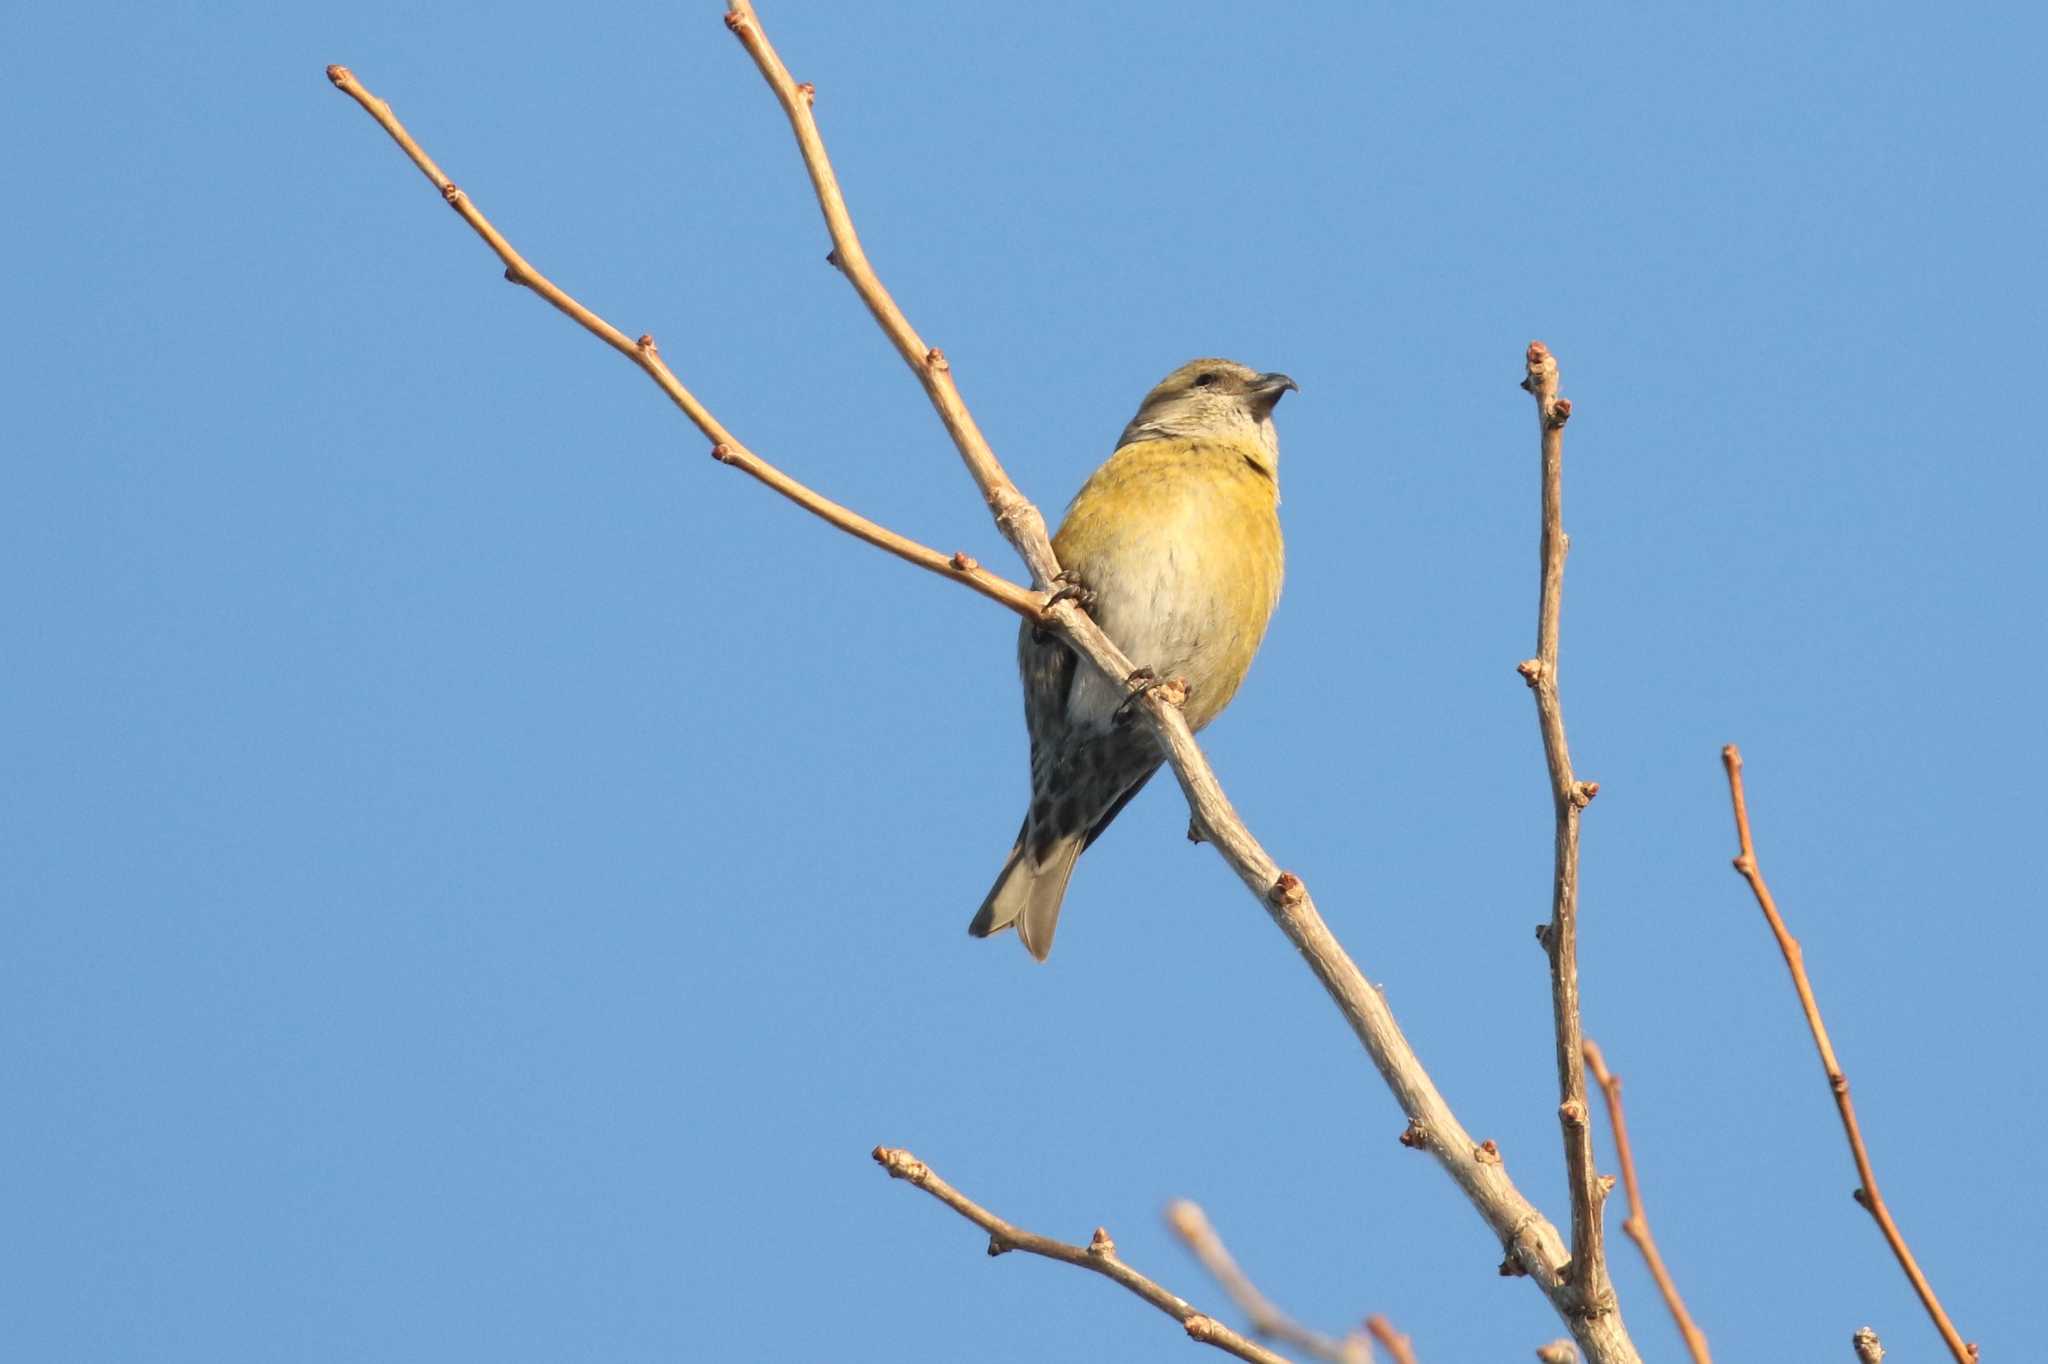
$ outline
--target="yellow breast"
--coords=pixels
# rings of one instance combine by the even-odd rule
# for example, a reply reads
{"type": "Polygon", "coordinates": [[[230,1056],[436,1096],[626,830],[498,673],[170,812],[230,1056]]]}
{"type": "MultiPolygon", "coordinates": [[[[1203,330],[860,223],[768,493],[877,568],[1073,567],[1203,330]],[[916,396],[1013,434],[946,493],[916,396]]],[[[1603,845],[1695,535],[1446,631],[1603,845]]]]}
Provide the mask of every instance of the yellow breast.
{"type": "MultiPolygon", "coordinates": [[[[1283,551],[1270,453],[1256,444],[1196,439],[1168,439],[1134,443],[1117,451],[1083,486],[1053,542],[1062,566],[1076,573],[1093,594],[1093,616],[1134,662],[1166,677],[1183,676],[1191,686],[1186,715],[1196,729],[1221,712],[1245,677],[1281,590],[1283,551]]],[[[1084,694],[1077,679],[1076,708],[1094,717],[1113,711],[1121,695],[1097,677],[1084,694]]]]}

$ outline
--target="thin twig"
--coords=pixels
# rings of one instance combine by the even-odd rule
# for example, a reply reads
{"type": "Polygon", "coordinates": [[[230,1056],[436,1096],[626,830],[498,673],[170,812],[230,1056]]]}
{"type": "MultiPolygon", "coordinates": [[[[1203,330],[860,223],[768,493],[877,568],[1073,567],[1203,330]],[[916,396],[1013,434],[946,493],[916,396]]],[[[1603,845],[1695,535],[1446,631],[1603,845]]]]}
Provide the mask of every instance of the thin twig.
{"type": "Polygon", "coordinates": [[[1859,1364],[1881,1364],[1886,1352],[1876,1332],[1869,1325],[1858,1329],[1852,1336],[1852,1344],[1855,1350],[1859,1364]]]}
{"type": "Polygon", "coordinates": [[[1629,1215],[1620,1225],[1641,1253],[1683,1337],[1694,1364],[1710,1364],[1710,1355],[1704,1334],[1693,1321],[1664,1262],[1650,1230],[1640,1191],[1621,1098],[1622,1079],[1607,1069],[1602,1052],[1592,1039],[1583,1042],[1583,1057],[1606,1101],[1613,1132],[1616,1158],[1629,1205],[1629,1215]]]}
{"type": "Polygon", "coordinates": [[[1743,760],[1737,747],[1731,743],[1722,749],[1740,849],[1732,864],[1747,882],[1777,942],[1789,970],[1837,1106],[1860,1181],[1852,1196],[1872,1214],[1911,1284],[1958,1364],[1970,1364],[1978,1358],[1977,1346],[1965,1341],[1946,1313],[1916,1261],[1880,1193],[1850,1095],[1850,1084],[1834,1053],[1803,962],[1803,950],[1783,921],[1763,876],[1754,851],[1742,776],[1743,760]]]}
{"type": "Polygon", "coordinates": [[[414,139],[384,101],[364,87],[346,66],[330,65],[327,78],[375,119],[451,206],[504,263],[506,280],[531,290],[641,368],[713,444],[713,457],[746,473],[804,509],[864,541],[931,572],[960,582],[1030,620],[1042,619],[1041,596],[984,569],[964,554],[947,555],[897,534],[799,483],[743,445],[667,367],[651,334],[632,339],[535,269],[511,244],[414,139]]]}
{"type": "Polygon", "coordinates": [[[1559,1109],[1571,1206],[1572,1246],[1570,1277],[1580,1311],[1595,1316],[1610,1310],[1613,1297],[1607,1274],[1601,1222],[1602,1193],[1594,1166],[1583,1060],[1576,950],[1580,814],[1598,792],[1598,784],[1574,779],[1558,686],[1558,660],[1564,568],[1570,542],[1562,526],[1562,430],[1572,411],[1570,401],[1558,396],[1558,364],[1540,340],[1528,345],[1524,386],[1535,398],[1540,431],[1541,481],[1540,589],[1537,654],[1518,666],[1535,699],[1552,792],[1555,818],[1552,916],[1544,941],[1551,963],[1556,1060],[1561,1100],[1559,1109]]]}
{"type": "Polygon", "coordinates": [[[1418,1364],[1409,1336],[1396,1332],[1389,1320],[1383,1315],[1375,1314],[1366,1318],[1365,1325],[1369,1333],[1386,1348],[1394,1364],[1418,1364]]]}
{"type": "MultiPolygon", "coordinates": [[[[1554,1226],[1515,1188],[1491,1143],[1477,1144],[1458,1121],[1409,1045],[1380,994],[1332,935],[1299,877],[1282,870],[1237,816],[1166,687],[1139,691],[1134,709],[1154,732],[1191,808],[1193,827],[1218,851],[1295,946],[1348,1022],[1409,1120],[1402,1142],[1433,1155],[1498,1237],[1505,1251],[1502,1271],[1529,1275],[1571,1328],[1592,1364],[1640,1364],[1618,1313],[1585,1315],[1564,1275],[1570,1256],[1554,1226]]],[[[368,94],[343,67],[329,75],[385,128],[502,260],[516,283],[526,284],[616,349],[627,350],[701,430],[713,437],[722,457],[842,529],[931,571],[962,579],[971,588],[1055,632],[1089,664],[1121,684],[1135,666],[1071,599],[1052,604],[981,568],[963,555],[947,556],[908,541],[811,492],[729,438],[723,427],[657,361],[527,266],[406,134],[383,102],[368,94]]],[[[1002,489],[1015,490],[990,456],[990,465],[976,470],[1000,526],[1041,582],[1050,582],[1058,570],[1041,517],[1029,503],[1010,505],[1002,489]]],[[[920,376],[951,391],[941,355],[931,360],[920,376]]],[[[759,26],[748,9],[738,27],[759,26]]],[[[810,96],[797,89],[806,111],[810,96]]]]}
{"type": "Polygon", "coordinates": [[[961,396],[944,353],[926,344],[890,295],[870,263],[854,227],[814,117],[815,86],[794,80],[769,40],[749,0],[733,0],[725,20],[759,68],[789,120],[834,245],[830,260],[844,273],[900,356],[916,375],[984,497],[1001,531],[1024,559],[1041,591],[1051,588],[1058,571],[1042,515],[1008,478],[961,396]]]}
{"type": "Polygon", "coordinates": [[[1340,1339],[1302,1326],[1263,1295],[1234,1260],[1200,1206],[1188,1200],[1178,1200],[1165,1209],[1165,1222],[1244,1314],[1253,1335],[1293,1348],[1308,1355],[1338,1364],[1370,1364],[1372,1352],[1368,1339],[1356,1333],[1340,1339]]]}
{"type": "Polygon", "coordinates": [[[1088,1269],[1112,1280],[1179,1322],[1191,1338],[1256,1364],[1288,1364],[1288,1360],[1201,1312],[1117,1258],[1114,1243],[1105,1229],[1097,1228],[1087,1247],[1061,1242],[1015,1226],[967,1198],[907,1150],[877,1146],[871,1155],[891,1177],[905,1181],[927,1192],[989,1234],[988,1253],[993,1256],[1017,1250],[1088,1269]]]}

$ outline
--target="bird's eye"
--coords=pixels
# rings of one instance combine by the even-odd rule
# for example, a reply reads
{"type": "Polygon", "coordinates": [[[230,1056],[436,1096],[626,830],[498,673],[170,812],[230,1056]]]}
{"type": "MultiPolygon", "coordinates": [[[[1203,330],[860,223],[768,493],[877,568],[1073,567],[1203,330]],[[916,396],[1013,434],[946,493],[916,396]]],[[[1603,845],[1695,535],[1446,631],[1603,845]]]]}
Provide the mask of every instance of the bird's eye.
{"type": "Polygon", "coordinates": [[[1194,386],[1199,387],[1206,387],[1213,386],[1218,380],[1219,376],[1213,372],[1204,372],[1195,379],[1194,386]]]}

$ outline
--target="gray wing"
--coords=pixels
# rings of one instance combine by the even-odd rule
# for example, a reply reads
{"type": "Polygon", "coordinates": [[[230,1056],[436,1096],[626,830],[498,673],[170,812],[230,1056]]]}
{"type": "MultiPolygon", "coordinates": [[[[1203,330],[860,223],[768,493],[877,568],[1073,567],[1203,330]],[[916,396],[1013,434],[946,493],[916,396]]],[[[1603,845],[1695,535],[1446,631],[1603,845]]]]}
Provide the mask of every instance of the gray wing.
{"type": "Polygon", "coordinates": [[[1035,776],[1043,760],[1063,748],[1069,732],[1068,704],[1078,665],[1075,655],[1053,635],[1026,623],[1020,628],[1018,652],[1024,695],[1025,717],[1030,740],[1032,768],[1035,776]]]}

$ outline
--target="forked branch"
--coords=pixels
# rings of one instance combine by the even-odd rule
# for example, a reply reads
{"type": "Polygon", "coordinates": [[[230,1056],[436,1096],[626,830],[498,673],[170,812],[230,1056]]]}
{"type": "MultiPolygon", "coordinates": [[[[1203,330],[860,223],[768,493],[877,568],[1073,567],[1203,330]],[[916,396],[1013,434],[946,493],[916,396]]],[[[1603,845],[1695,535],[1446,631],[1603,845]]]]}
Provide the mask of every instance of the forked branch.
{"type": "Polygon", "coordinates": [[[919,380],[995,518],[998,528],[1023,557],[1039,589],[1049,591],[1059,571],[1041,514],[1008,478],[961,396],[943,352],[927,344],[892,298],[870,263],[857,234],[814,117],[815,86],[795,81],[769,40],[749,0],[732,0],[726,19],[774,93],[791,126],[834,246],[830,259],[845,274],[893,346],[919,380]]]}
{"type": "Polygon", "coordinates": [[[1622,1103],[1620,1077],[1609,1071],[1599,1046],[1589,1038],[1583,1042],[1583,1057],[1606,1101],[1614,1139],[1616,1159],[1629,1205],[1629,1215],[1621,1226],[1642,1255],[1681,1334],[1694,1364],[1711,1364],[1706,1338],[1690,1315],[1652,1236],[1644,1208],[1622,1103]]]}
{"type": "MultiPolygon", "coordinates": [[[[1157,738],[1192,810],[1192,826],[1223,856],[1305,960],[1353,1029],[1408,1119],[1403,1143],[1431,1152],[1468,1198],[1506,1249],[1505,1269],[1530,1276],[1570,1326],[1591,1364],[1634,1364],[1639,1359],[1616,1312],[1587,1313],[1565,1275],[1570,1257],[1556,1230],[1510,1181],[1493,1143],[1477,1143],[1460,1125],[1397,1026],[1385,1002],[1327,928],[1301,879],[1281,869],[1238,817],[1165,687],[1138,691],[1134,707],[1157,738]]],[[[509,279],[528,287],[641,367],[714,444],[714,454],[843,530],[936,574],[959,578],[964,584],[1055,633],[1094,668],[1120,684],[1135,671],[1133,664],[1071,599],[1054,603],[984,570],[964,555],[945,555],[897,535],[799,484],[744,447],[667,369],[649,337],[631,340],[531,268],[422,151],[386,106],[339,66],[329,76],[379,123],[505,264],[509,279]]],[[[751,5],[741,2],[727,18],[789,115],[835,242],[835,258],[924,386],[1005,534],[1043,588],[1058,572],[1042,516],[1018,493],[967,416],[945,359],[910,328],[861,253],[811,114],[815,91],[793,82],[766,39],[751,5]]]]}
{"type": "Polygon", "coordinates": [[[1803,950],[1782,919],[1755,856],[1742,775],[1743,761],[1737,746],[1730,744],[1722,750],[1740,848],[1733,865],[1749,885],[1787,964],[1840,1116],[1861,1185],[1852,1193],[1856,1201],[1870,1212],[1920,1300],[1958,1364],[1971,1364],[1979,1357],[1976,1345],[1966,1342],[1941,1305],[1880,1194],[1850,1094],[1849,1081],[1838,1062],[1803,963],[1803,950]]]}
{"type": "Polygon", "coordinates": [[[504,263],[506,281],[528,288],[643,370],[712,444],[713,457],[744,472],[806,510],[862,540],[930,572],[959,581],[1029,620],[1042,619],[1041,596],[982,568],[964,554],[947,555],[895,533],[793,479],[743,445],[670,370],[649,333],[633,339],[566,292],[527,261],[412,137],[385,101],[368,91],[346,66],[329,65],[327,78],[373,117],[449,204],[504,263]]]}
{"type": "Polygon", "coordinates": [[[1017,1250],[1087,1269],[1112,1280],[1180,1323],[1191,1338],[1255,1364],[1290,1364],[1284,1357],[1220,1323],[1118,1259],[1114,1243],[1105,1229],[1097,1228],[1088,1246],[1071,1245],[1015,1226],[967,1198],[907,1150],[877,1146],[872,1157],[890,1175],[920,1188],[989,1234],[988,1255],[995,1256],[1017,1250]]]}

